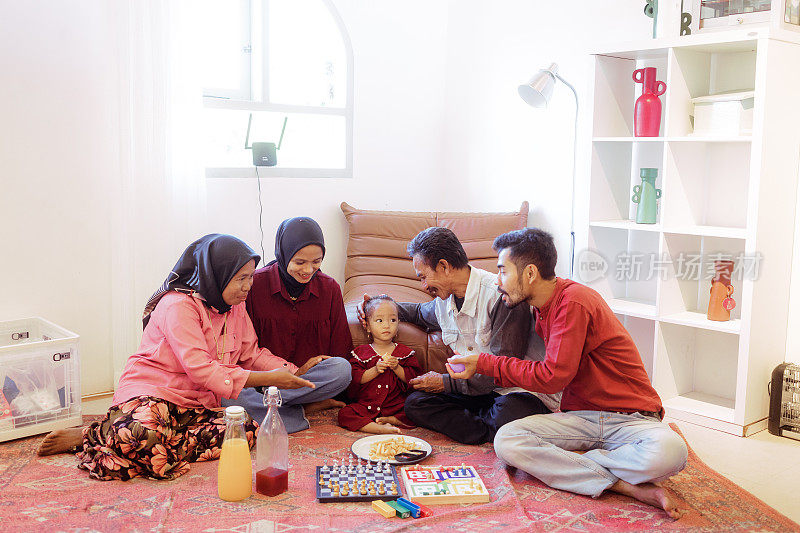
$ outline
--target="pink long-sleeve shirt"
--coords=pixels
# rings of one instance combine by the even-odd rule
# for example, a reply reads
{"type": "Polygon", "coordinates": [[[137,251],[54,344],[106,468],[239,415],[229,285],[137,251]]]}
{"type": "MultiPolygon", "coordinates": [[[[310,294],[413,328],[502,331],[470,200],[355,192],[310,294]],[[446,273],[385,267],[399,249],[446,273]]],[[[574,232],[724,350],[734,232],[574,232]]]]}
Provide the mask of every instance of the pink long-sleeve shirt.
{"type": "Polygon", "coordinates": [[[200,297],[174,292],[165,294],[154,310],[143,333],[139,351],[128,359],[112,401],[114,406],[138,396],[154,396],[186,408],[219,408],[221,398],[237,398],[249,377],[250,370],[265,371],[284,368],[294,373],[298,367],[274,355],[267,349],[258,347],[256,333],[243,303],[233,306],[225,315],[205,306],[200,297]]]}

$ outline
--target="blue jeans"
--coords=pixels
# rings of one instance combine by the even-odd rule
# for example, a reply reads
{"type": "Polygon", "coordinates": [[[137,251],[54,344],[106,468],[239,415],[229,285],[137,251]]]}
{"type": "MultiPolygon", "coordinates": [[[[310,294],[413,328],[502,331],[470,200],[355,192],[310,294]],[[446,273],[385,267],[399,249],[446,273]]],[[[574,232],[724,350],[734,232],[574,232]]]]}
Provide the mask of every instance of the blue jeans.
{"type": "Polygon", "coordinates": [[[646,482],[655,482],[676,474],[685,467],[688,455],[687,447],[683,439],[667,425],[656,418],[636,413],[629,414],[595,411],[572,411],[561,413],[535,415],[510,422],[499,429],[494,441],[495,452],[504,462],[527,472],[551,487],[576,493],[596,497],[621,479],[634,485],[646,482]],[[581,455],[575,451],[587,451],[581,455]]]}
{"type": "MultiPolygon", "coordinates": [[[[314,383],[317,388],[280,389],[282,404],[279,410],[280,415],[288,433],[292,433],[307,429],[311,426],[304,415],[303,404],[329,399],[335,396],[347,388],[352,378],[352,371],[350,363],[345,359],[338,357],[333,357],[321,361],[305,373],[302,377],[314,383]]],[[[244,407],[250,416],[260,424],[266,416],[267,408],[263,402],[263,394],[254,388],[244,388],[237,399],[222,399],[222,407],[237,405],[244,407]]]]}

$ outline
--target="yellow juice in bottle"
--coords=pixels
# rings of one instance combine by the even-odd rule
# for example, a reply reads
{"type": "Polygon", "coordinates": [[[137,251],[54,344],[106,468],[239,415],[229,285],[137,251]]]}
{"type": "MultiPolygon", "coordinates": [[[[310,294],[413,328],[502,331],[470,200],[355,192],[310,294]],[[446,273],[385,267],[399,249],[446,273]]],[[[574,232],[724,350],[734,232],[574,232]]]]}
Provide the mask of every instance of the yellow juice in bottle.
{"type": "Polygon", "coordinates": [[[227,501],[238,501],[249,497],[252,492],[252,470],[250,450],[246,440],[238,438],[223,440],[218,467],[218,494],[221,499],[227,501]]]}

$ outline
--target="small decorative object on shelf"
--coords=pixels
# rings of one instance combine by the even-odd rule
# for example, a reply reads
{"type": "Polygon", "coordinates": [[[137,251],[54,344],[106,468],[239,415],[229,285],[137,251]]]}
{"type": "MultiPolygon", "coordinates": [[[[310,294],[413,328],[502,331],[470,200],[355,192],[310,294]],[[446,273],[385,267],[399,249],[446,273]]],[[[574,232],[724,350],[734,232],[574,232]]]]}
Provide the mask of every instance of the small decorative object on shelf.
{"type": "Polygon", "coordinates": [[[634,70],[632,75],[634,82],[643,84],[642,95],[635,101],[634,118],[634,136],[639,137],[659,137],[661,117],[661,102],[659,98],[666,90],[666,84],[662,81],[656,81],[657,70],[654,66],[634,70]]]}
{"type": "Polygon", "coordinates": [[[800,25],[800,0],[786,0],[785,6],[784,21],[789,24],[796,25],[800,25]]]}
{"type": "Polygon", "coordinates": [[[739,91],[698,97],[691,99],[693,106],[693,135],[721,135],[725,136],[752,135],[754,102],[755,92],[751,91],[739,91]]]}
{"type": "Polygon", "coordinates": [[[782,363],[773,370],[769,389],[770,403],[768,429],[771,434],[785,437],[800,440],[800,366],[788,363],[782,363]]]}
{"type": "Polygon", "coordinates": [[[644,9],[644,14],[648,17],[653,18],[653,38],[657,38],[657,29],[658,7],[658,0],[647,0],[644,9]]]}
{"type": "Polygon", "coordinates": [[[658,173],[658,168],[641,168],[640,173],[642,184],[633,186],[634,193],[631,200],[638,205],[637,210],[636,222],[642,224],[655,224],[657,220],[657,200],[661,198],[662,193],[661,189],[656,188],[655,183],[658,173]]]}
{"type": "Polygon", "coordinates": [[[683,0],[681,2],[681,13],[680,32],[680,36],[691,35],[691,25],[693,19],[691,13],[684,11],[684,4],[683,0]]]}
{"type": "Polygon", "coordinates": [[[707,315],[708,320],[724,322],[730,320],[730,312],[735,306],[735,300],[730,296],[734,293],[734,288],[731,284],[731,279],[734,262],[729,260],[718,260],[714,262],[715,272],[710,291],[710,297],[707,315]]]}

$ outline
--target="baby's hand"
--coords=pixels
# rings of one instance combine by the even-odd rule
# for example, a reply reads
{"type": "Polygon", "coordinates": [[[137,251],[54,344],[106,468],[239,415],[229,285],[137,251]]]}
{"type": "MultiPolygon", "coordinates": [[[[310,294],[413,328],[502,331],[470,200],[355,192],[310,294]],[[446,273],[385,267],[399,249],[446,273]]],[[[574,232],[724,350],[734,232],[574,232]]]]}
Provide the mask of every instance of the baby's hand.
{"type": "Polygon", "coordinates": [[[384,361],[390,369],[394,369],[398,366],[399,362],[398,358],[392,356],[388,356],[384,361]]]}
{"type": "Polygon", "coordinates": [[[390,368],[388,364],[385,360],[382,359],[377,362],[376,367],[376,368],[379,373],[383,373],[387,368],[390,368]]]}

